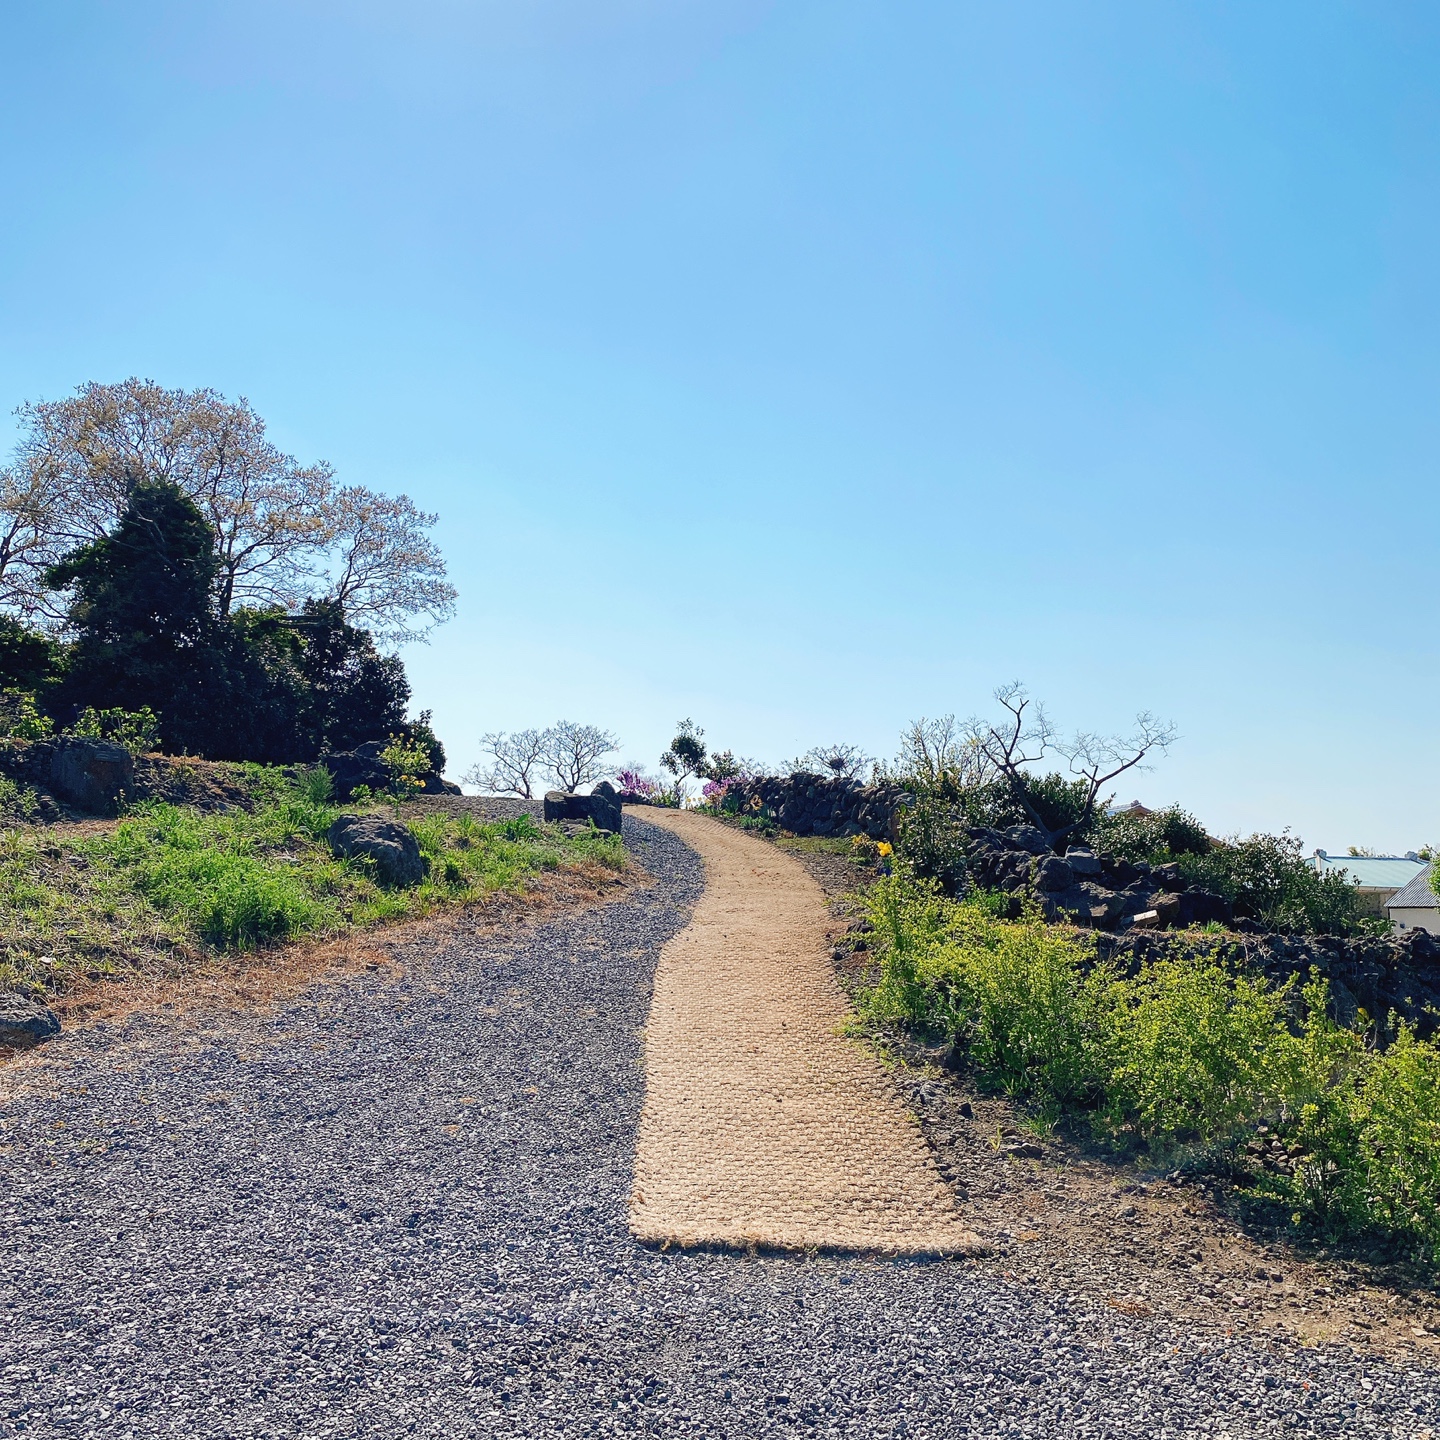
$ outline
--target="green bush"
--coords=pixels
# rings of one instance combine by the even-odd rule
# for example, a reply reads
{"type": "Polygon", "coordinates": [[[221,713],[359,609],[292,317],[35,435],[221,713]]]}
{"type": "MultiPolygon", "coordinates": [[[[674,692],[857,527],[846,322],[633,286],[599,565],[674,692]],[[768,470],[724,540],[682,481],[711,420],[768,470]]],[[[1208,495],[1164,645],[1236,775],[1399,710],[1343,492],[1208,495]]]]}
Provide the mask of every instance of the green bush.
{"type": "Polygon", "coordinates": [[[956,894],[963,888],[967,869],[967,822],[962,808],[933,792],[921,792],[914,803],[898,815],[896,825],[896,851],[900,865],[918,880],[936,882],[946,893],[956,894]]]}
{"type": "Polygon", "coordinates": [[[865,998],[865,1010],[875,1018],[912,1020],[964,1044],[985,1079],[1013,1093],[1034,1094],[1053,1104],[1083,1098],[1095,1088],[1092,1011],[1109,973],[1085,974],[1090,951],[1035,913],[1016,923],[999,920],[985,903],[947,901],[935,886],[897,875],[880,880],[868,894],[869,914],[879,936],[882,961],[880,984],[865,998]]]}
{"type": "Polygon", "coordinates": [[[1163,810],[1143,815],[1128,811],[1098,817],[1089,837],[1095,848],[1131,861],[1155,864],[1165,863],[1186,855],[1207,855],[1213,843],[1200,821],[1175,805],[1163,810]]]}
{"type": "Polygon", "coordinates": [[[133,711],[117,708],[98,710],[92,707],[82,708],[76,721],[65,733],[77,737],[109,740],[124,747],[136,755],[155,750],[159,737],[157,716],[147,705],[133,711]]]}
{"type": "Polygon", "coordinates": [[[0,776],[0,817],[32,824],[39,814],[39,801],[34,791],[5,776],[0,776]]]}
{"type": "Polygon", "coordinates": [[[0,692],[0,737],[27,740],[45,740],[53,733],[53,721],[38,710],[34,694],[20,689],[6,689],[0,692]]]}
{"type": "Polygon", "coordinates": [[[1349,1030],[1330,1019],[1324,981],[1273,988],[1261,978],[1200,958],[1163,960],[1127,976],[1098,961],[1090,942],[1029,915],[1015,922],[997,917],[986,896],[948,900],[935,885],[900,874],[878,882],[866,895],[879,974],[859,1005],[870,1020],[904,1022],[963,1046],[982,1082],[1029,1098],[1046,1121],[1068,1112],[1105,1140],[1147,1145],[1154,1156],[1173,1158],[1188,1146],[1223,1155],[1228,1166],[1254,1168],[1249,1192],[1330,1231],[1379,1231],[1403,1238],[1440,1260],[1440,1047],[1401,1025],[1383,1050],[1368,1042],[1369,1016],[1349,1030]],[[1261,1129],[1286,1143],[1287,1169],[1258,1169],[1252,1153],[1261,1129]]]}
{"type": "Polygon", "coordinates": [[[1289,835],[1254,834],[1247,839],[1221,842],[1205,853],[1182,855],[1179,862],[1186,880],[1220,894],[1232,902],[1236,915],[1251,918],[1276,931],[1345,935],[1359,933],[1369,928],[1357,909],[1356,886],[1337,871],[1321,873],[1304,860],[1301,840],[1289,835]]]}
{"type": "Polygon", "coordinates": [[[1135,978],[1111,981],[1093,1008],[1102,1099],[1095,1115],[1096,1127],[1113,1135],[1130,1130],[1150,1140],[1205,1140],[1228,1135],[1260,1119],[1271,1088],[1270,1065],[1285,1034],[1285,992],[1206,962],[1167,960],[1144,967],[1135,978]]]}

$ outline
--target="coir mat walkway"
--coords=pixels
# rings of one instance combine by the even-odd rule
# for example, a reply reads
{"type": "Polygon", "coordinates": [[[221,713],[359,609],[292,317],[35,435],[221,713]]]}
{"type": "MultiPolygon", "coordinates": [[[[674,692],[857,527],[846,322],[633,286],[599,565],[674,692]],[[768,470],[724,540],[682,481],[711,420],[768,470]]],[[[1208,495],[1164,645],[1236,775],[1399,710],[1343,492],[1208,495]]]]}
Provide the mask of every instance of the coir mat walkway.
{"type": "Polygon", "coordinates": [[[797,862],[771,846],[710,818],[681,811],[646,809],[642,817],[675,833],[703,857],[707,885],[688,926],[669,942],[661,954],[645,1041],[647,1094],[639,1131],[630,1227],[639,1239],[651,1243],[872,1251],[896,1254],[960,1254],[980,1250],[931,1160],[927,1145],[872,1055],[840,1033],[849,1013],[827,954],[825,903],[820,889],[797,862]]]}

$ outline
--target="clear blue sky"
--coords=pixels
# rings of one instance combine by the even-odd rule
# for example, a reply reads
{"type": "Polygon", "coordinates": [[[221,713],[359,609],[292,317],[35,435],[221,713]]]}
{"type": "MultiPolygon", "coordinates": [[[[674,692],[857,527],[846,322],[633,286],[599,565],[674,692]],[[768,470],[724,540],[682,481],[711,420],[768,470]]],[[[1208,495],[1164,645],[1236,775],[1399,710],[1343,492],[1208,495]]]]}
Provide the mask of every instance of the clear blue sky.
{"type": "Polygon", "coordinates": [[[0,9],[0,409],[132,374],[249,397],[285,448],[440,511],[460,617],[407,655],[418,704],[433,707],[456,773],[476,757],[480,732],[569,717],[608,724],[652,767],[677,716],[692,715],[718,743],[771,761],[836,738],[888,754],[908,717],[983,708],[994,684],[1021,676],[1063,722],[1112,729],[1144,706],[1175,719],[1182,737],[1171,757],[1120,795],[1183,803],[1221,831],[1294,826],[1310,845],[1405,848],[1440,837],[1435,604],[1440,341],[1440,13],[1434,5],[1299,3],[613,3],[11,0],[0,9]]]}

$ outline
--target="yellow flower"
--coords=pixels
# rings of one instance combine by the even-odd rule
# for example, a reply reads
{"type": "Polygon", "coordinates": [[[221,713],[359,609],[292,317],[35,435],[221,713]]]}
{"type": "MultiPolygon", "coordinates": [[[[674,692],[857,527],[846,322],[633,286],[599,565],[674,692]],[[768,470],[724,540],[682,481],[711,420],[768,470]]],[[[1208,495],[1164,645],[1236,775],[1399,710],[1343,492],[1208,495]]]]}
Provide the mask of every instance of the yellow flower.
{"type": "Polygon", "coordinates": [[[880,841],[877,846],[878,852],[882,858],[890,856],[894,850],[890,842],[880,841]]]}

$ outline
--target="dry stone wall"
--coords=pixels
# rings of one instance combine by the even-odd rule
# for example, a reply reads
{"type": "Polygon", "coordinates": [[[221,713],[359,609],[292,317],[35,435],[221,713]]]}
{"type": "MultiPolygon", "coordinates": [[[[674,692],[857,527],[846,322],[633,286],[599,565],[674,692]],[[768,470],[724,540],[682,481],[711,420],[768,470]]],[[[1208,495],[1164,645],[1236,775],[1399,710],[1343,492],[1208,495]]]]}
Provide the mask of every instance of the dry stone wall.
{"type": "Polygon", "coordinates": [[[894,817],[902,801],[912,799],[899,785],[864,785],[844,779],[799,773],[786,777],[762,777],[730,783],[727,793],[727,807],[733,803],[742,811],[767,813],[784,829],[798,835],[841,836],[865,835],[875,840],[892,838],[894,817]]]}

